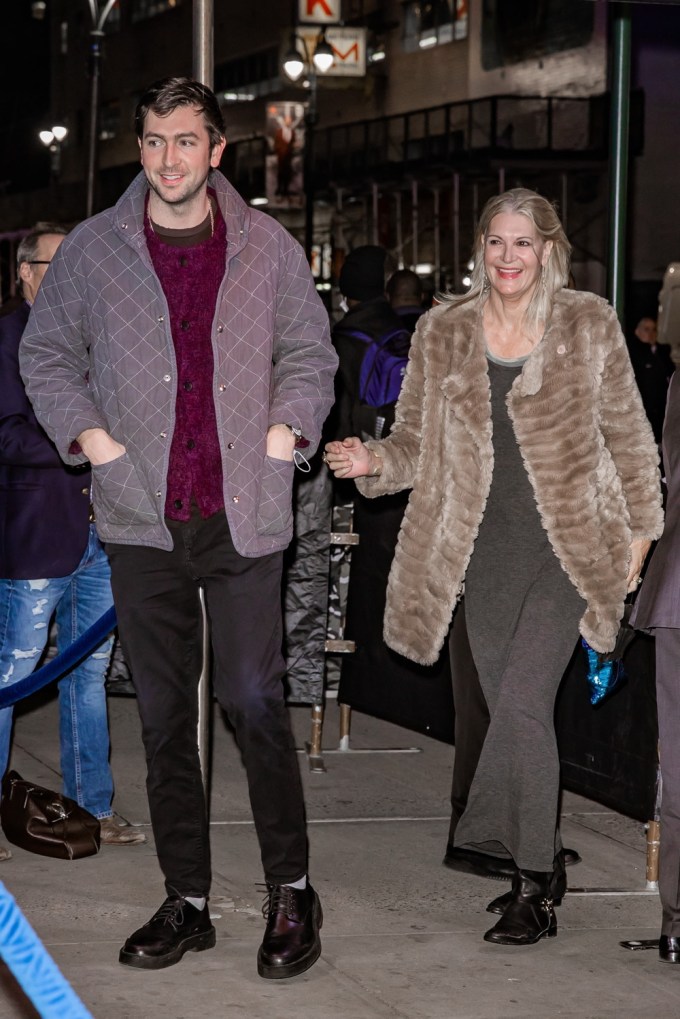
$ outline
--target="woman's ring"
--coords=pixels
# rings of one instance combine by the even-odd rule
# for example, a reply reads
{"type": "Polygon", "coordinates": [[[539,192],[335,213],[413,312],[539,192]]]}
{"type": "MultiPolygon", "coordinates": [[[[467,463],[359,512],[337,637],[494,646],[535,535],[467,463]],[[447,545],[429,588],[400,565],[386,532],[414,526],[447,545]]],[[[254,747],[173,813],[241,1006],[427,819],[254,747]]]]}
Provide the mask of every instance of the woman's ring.
{"type": "Polygon", "coordinates": [[[637,577],[635,582],[637,586],[638,585],[642,582],[642,578],[641,577],[637,577]]]}
{"type": "Polygon", "coordinates": [[[322,455],[322,461],[323,463],[328,464],[328,459],[327,454],[325,451],[322,455]]]}

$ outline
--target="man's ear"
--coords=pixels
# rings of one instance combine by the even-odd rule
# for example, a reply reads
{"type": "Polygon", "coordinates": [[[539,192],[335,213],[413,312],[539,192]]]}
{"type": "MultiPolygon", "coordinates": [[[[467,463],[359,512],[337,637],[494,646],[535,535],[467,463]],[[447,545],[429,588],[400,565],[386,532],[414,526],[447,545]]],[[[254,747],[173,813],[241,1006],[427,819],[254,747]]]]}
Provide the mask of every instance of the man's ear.
{"type": "Polygon", "coordinates": [[[21,262],[19,266],[18,273],[18,277],[22,282],[26,282],[30,281],[31,276],[32,272],[32,268],[28,262],[21,262]]]}
{"type": "Polygon", "coordinates": [[[216,144],[211,148],[210,165],[213,169],[218,167],[223,153],[227,143],[226,137],[224,137],[216,144]]]}

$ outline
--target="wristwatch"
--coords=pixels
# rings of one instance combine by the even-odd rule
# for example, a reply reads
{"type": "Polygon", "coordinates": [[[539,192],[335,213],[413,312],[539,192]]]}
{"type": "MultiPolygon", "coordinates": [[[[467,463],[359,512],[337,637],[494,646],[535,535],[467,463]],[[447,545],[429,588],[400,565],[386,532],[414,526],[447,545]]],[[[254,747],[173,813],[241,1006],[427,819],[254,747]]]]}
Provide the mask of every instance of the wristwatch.
{"type": "Polygon", "coordinates": [[[288,428],[296,439],[295,448],[306,448],[309,444],[309,440],[305,439],[300,428],[284,421],[284,426],[288,428]]]}

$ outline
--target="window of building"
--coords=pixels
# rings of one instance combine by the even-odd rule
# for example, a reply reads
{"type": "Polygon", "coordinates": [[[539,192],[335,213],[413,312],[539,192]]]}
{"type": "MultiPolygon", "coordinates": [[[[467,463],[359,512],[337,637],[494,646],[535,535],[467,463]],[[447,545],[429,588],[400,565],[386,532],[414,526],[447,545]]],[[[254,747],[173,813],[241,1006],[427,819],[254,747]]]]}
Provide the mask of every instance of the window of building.
{"type": "Polygon", "coordinates": [[[515,0],[510,4],[505,0],[484,0],[482,8],[482,64],[485,70],[489,70],[547,56],[552,53],[579,47],[589,43],[594,31],[595,4],[590,3],[575,4],[572,0],[515,0]]]}
{"type": "Polygon", "coordinates": [[[150,18],[179,6],[182,0],[132,0],[131,9],[131,19],[133,23],[137,22],[150,18]]]}
{"type": "Polygon", "coordinates": [[[116,137],[120,133],[121,115],[120,101],[115,100],[110,102],[102,104],[99,114],[99,139],[102,141],[110,140],[116,137]]]}
{"type": "Polygon", "coordinates": [[[446,43],[467,38],[468,32],[468,0],[412,0],[408,0],[403,4],[402,27],[402,39],[403,47],[406,52],[413,52],[446,43]]]}
{"type": "Polygon", "coordinates": [[[226,103],[247,101],[279,91],[281,85],[279,67],[280,51],[278,46],[228,61],[216,67],[214,76],[216,93],[221,101],[226,103]]]}

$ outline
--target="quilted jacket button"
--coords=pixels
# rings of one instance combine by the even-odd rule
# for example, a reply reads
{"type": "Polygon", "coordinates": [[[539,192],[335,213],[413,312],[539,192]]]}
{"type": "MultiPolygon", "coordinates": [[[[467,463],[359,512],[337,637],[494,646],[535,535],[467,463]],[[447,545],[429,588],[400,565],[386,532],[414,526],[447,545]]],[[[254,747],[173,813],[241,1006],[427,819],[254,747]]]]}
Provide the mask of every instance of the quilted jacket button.
{"type": "Polygon", "coordinates": [[[222,333],[224,329],[225,328],[221,325],[220,324],[217,328],[217,332],[220,333],[222,333]]]}
{"type": "Polygon", "coordinates": [[[171,380],[171,375],[169,374],[165,374],[163,377],[163,381],[168,382],[172,381],[171,380]]]}
{"type": "Polygon", "coordinates": [[[156,493],[155,492],[157,498],[160,498],[162,494],[160,490],[157,490],[156,493]]]}
{"type": "MultiPolygon", "coordinates": [[[[234,442],[229,442],[227,446],[228,449],[233,449],[235,445],[234,442]]],[[[85,490],[83,491],[88,491],[86,490],[85,490]]]]}
{"type": "Polygon", "coordinates": [[[163,315],[159,315],[157,321],[160,323],[164,322],[164,317],[163,315]]]}
{"type": "Polygon", "coordinates": [[[219,392],[224,392],[226,388],[226,385],[224,384],[220,384],[219,388],[219,392]]]}
{"type": "Polygon", "coordinates": [[[239,502],[239,498],[238,496],[234,496],[233,498],[232,496],[232,502],[237,503],[239,502]]]}

